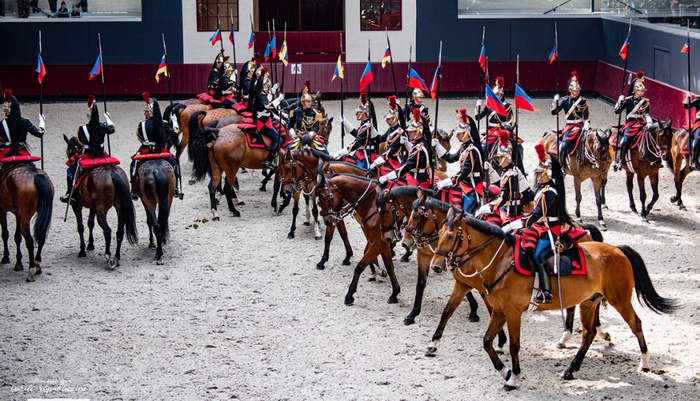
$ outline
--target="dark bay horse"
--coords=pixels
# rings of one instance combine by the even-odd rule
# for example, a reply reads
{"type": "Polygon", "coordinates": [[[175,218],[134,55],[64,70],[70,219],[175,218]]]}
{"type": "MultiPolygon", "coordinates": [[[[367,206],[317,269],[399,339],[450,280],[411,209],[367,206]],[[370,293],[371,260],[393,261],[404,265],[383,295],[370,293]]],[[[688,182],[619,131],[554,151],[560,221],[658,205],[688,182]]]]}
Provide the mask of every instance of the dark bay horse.
{"type": "MultiPolygon", "coordinates": [[[[126,173],[117,165],[106,165],[90,169],[73,192],[73,197],[76,201],[71,203],[77,222],[78,231],[80,238],[80,251],[78,257],[86,257],[86,246],[84,238],[84,227],[82,217],[82,209],[87,207],[90,211],[88,222],[89,232],[89,241],[88,250],[94,249],[93,238],[94,219],[96,216],[98,224],[102,228],[105,240],[105,256],[111,269],[120,265],[121,247],[125,232],[129,243],[135,245],[138,241],[138,236],[135,219],[135,211],[126,173]],[[118,218],[116,254],[112,257],[110,249],[112,231],[107,222],[107,213],[113,206],[116,210],[118,218]]],[[[76,154],[77,140],[74,136],[69,140],[63,135],[67,143],[67,159],[76,154]]]]}
{"type": "Polygon", "coordinates": [[[181,103],[179,104],[168,105],[163,112],[163,117],[164,121],[169,122],[171,121],[171,115],[175,115],[177,123],[173,128],[174,131],[182,136],[180,140],[174,142],[176,149],[176,157],[179,159],[189,141],[190,136],[195,134],[189,131],[189,125],[190,117],[197,111],[206,111],[211,109],[210,106],[201,103],[195,104],[185,104],[181,103]]]}
{"type": "MultiPolygon", "coordinates": [[[[643,222],[648,222],[648,215],[659,197],[658,186],[658,173],[662,163],[662,158],[664,154],[670,146],[672,133],[671,120],[665,122],[659,121],[656,127],[650,130],[644,130],[638,145],[633,149],[628,150],[630,155],[623,167],[626,172],[626,185],[629,199],[629,203],[631,211],[638,214],[633,194],[634,184],[633,180],[636,175],[642,209],[641,216],[643,222]],[[652,190],[652,197],[648,205],[646,202],[645,177],[649,177],[652,190]]],[[[617,133],[617,129],[614,127],[607,129],[611,135],[617,133]]]]}
{"type": "Polygon", "coordinates": [[[27,164],[23,163],[13,167],[5,166],[5,171],[0,178],[0,211],[3,243],[4,247],[2,260],[3,264],[10,263],[8,244],[9,234],[7,223],[7,212],[14,213],[16,220],[16,229],[14,238],[17,248],[15,271],[23,271],[21,248],[21,241],[24,236],[29,259],[28,282],[33,282],[36,275],[41,274],[41,254],[51,222],[54,191],[53,185],[47,174],[42,170],[27,164]],[[33,234],[30,230],[31,219],[35,215],[33,234]],[[36,255],[34,248],[34,239],[37,243],[36,255]]]}
{"type": "Polygon", "coordinates": [[[169,236],[169,216],[176,185],[176,179],[173,167],[166,160],[158,159],[144,161],[139,167],[135,175],[133,184],[135,193],[139,196],[146,212],[149,231],[149,248],[157,250],[155,256],[158,265],[164,265],[164,259],[162,245],[167,243],[169,236]]]}
{"type": "MultiPolygon", "coordinates": [[[[608,179],[608,173],[613,160],[613,156],[609,141],[609,132],[599,129],[582,131],[577,150],[569,156],[569,161],[565,169],[566,174],[572,175],[574,182],[576,204],[575,215],[577,220],[581,222],[580,211],[580,204],[582,199],[581,184],[588,179],[592,181],[598,216],[598,221],[602,230],[607,230],[606,224],[603,217],[602,210],[606,206],[605,189],[608,179]]],[[[557,139],[555,133],[549,132],[544,135],[540,141],[550,153],[559,155],[556,147],[557,139]]]]}
{"type": "Polygon", "coordinates": [[[667,162],[668,168],[673,172],[676,194],[671,197],[670,201],[678,206],[681,211],[686,209],[683,203],[682,198],[682,193],[683,183],[685,179],[690,172],[691,157],[690,153],[683,153],[683,146],[689,137],[687,129],[682,128],[678,128],[672,130],[672,136],[670,146],[665,151],[664,158],[667,162]]]}
{"type": "MultiPolygon", "coordinates": [[[[484,337],[484,347],[496,369],[506,381],[505,390],[512,390],[518,388],[521,371],[519,358],[521,318],[531,301],[534,277],[522,275],[513,271],[515,237],[503,232],[500,228],[470,217],[455,209],[451,209],[440,232],[431,266],[435,269],[442,269],[446,263],[456,270],[455,278],[472,288],[482,285],[487,290],[485,298],[492,310],[488,328],[484,337]],[[507,369],[493,348],[493,338],[507,322],[508,326],[512,370],[507,369]]],[[[627,245],[615,246],[600,242],[579,243],[585,257],[587,268],[587,275],[567,276],[552,280],[552,304],[540,304],[536,310],[557,310],[561,305],[565,308],[579,305],[582,327],[582,343],[574,359],[562,375],[562,379],[570,380],[574,378],[573,373],[579,370],[586,353],[596,335],[595,320],[596,307],[604,297],[621,315],[637,339],[641,351],[640,370],[649,371],[649,354],[642,327],[641,321],[634,310],[631,300],[634,288],[639,300],[656,313],[670,313],[677,309],[676,301],[662,297],[655,290],[642,257],[627,245]],[[561,284],[561,299],[559,295],[558,280],[561,284]]]]}

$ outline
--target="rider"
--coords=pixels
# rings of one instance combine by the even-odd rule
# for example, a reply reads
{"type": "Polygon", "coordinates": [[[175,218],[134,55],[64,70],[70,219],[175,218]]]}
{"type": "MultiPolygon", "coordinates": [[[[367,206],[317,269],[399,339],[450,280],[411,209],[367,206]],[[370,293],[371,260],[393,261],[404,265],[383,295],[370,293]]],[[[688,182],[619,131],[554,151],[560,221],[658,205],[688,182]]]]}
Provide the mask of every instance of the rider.
{"type": "Polygon", "coordinates": [[[561,142],[558,155],[560,164],[566,166],[570,142],[576,142],[576,138],[580,135],[581,130],[586,131],[590,129],[589,110],[586,98],[580,95],[581,88],[579,82],[577,71],[572,71],[568,87],[569,91],[569,95],[559,98],[559,94],[555,94],[551,109],[551,114],[556,115],[562,110],[566,111],[566,125],[561,134],[561,142]]]}
{"type": "MultiPolygon", "coordinates": [[[[27,142],[27,133],[37,137],[42,137],[45,132],[45,120],[43,115],[39,115],[39,128],[35,127],[28,119],[22,117],[19,102],[8,88],[4,90],[4,101],[3,105],[4,117],[0,126],[0,158],[12,156],[29,156],[30,154],[27,142]]],[[[31,162],[29,163],[34,166],[31,162]]]]}
{"type": "Polygon", "coordinates": [[[257,67],[255,56],[251,60],[243,65],[241,75],[244,77],[240,87],[241,100],[248,105],[249,101],[250,94],[252,90],[252,79],[257,67]]]}
{"type": "Polygon", "coordinates": [[[384,117],[386,122],[389,127],[385,133],[377,137],[377,143],[386,142],[386,151],[370,165],[370,170],[382,165],[388,160],[389,165],[381,168],[380,172],[385,174],[394,169],[398,169],[407,157],[410,146],[410,141],[405,132],[405,120],[402,109],[398,105],[396,97],[392,95],[387,98],[389,108],[384,117]]]}
{"type": "Polygon", "coordinates": [[[688,141],[688,146],[691,151],[691,161],[690,170],[693,171],[698,169],[698,156],[700,153],[700,97],[697,97],[691,100],[691,94],[687,93],[686,97],[683,102],[683,107],[686,109],[696,108],[696,115],[688,141]]]}
{"type": "Polygon", "coordinates": [[[366,169],[374,160],[376,156],[376,140],[378,133],[370,116],[374,114],[372,105],[368,98],[368,94],[364,92],[360,94],[360,103],[355,111],[357,120],[360,121],[360,127],[356,129],[346,120],[344,116],[341,116],[341,122],[344,126],[346,131],[356,138],[350,148],[342,148],[334,154],[334,158],[338,159],[346,155],[351,152],[354,152],[354,157],[358,166],[366,169]]]}
{"type": "Polygon", "coordinates": [[[413,145],[406,161],[399,169],[390,171],[388,174],[379,177],[379,183],[383,184],[390,180],[401,179],[406,175],[406,181],[408,185],[426,188],[430,188],[430,156],[429,149],[430,143],[426,137],[431,133],[426,119],[421,116],[420,109],[416,108],[413,111],[413,120],[408,124],[407,129],[408,136],[410,137],[413,145]]]}
{"type": "Polygon", "coordinates": [[[284,98],[284,94],[273,100],[271,91],[272,85],[267,68],[262,68],[258,70],[259,75],[258,80],[253,91],[253,103],[254,119],[258,132],[269,137],[272,141],[269,154],[263,164],[264,169],[271,170],[275,168],[274,159],[278,153],[282,143],[282,139],[277,130],[273,127],[272,120],[272,114],[277,108],[284,98]]]}
{"type": "Polygon", "coordinates": [[[90,95],[87,103],[88,107],[87,115],[89,123],[79,126],[76,136],[77,142],[79,146],[78,152],[65,163],[70,166],[67,170],[67,190],[65,195],[60,198],[61,202],[68,203],[76,171],[79,164],[79,160],[84,157],[91,158],[105,157],[104,143],[105,135],[112,135],[115,131],[114,125],[111,120],[108,112],[103,113],[107,123],[100,123],[99,118],[99,112],[94,95],[90,95]]]}
{"type": "Polygon", "coordinates": [[[424,95],[422,90],[418,88],[414,88],[412,92],[412,98],[411,102],[407,105],[404,111],[404,115],[409,117],[412,122],[414,116],[413,111],[415,109],[419,109],[422,116],[425,117],[430,126],[431,122],[429,108],[423,104],[424,95]]]}
{"type": "MultiPolygon", "coordinates": [[[[482,153],[488,158],[492,145],[498,141],[498,131],[503,129],[510,130],[514,124],[514,118],[512,105],[505,100],[504,93],[504,77],[498,76],[492,89],[504,105],[508,116],[503,116],[487,107],[482,107],[482,99],[477,100],[475,108],[475,120],[478,121],[487,116],[488,126],[485,139],[482,145],[482,153]],[[481,107],[481,112],[478,111],[481,107]]],[[[519,149],[521,153],[523,152],[519,149]]]]}
{"type": "MultiPolygon", "coordinates": [[[[136,154],[150,154],[169,153],[167,149],[167,139],[172,133],[172,129],[169,125],[164,123],[160,109],[157,100],[150,97],[149,92],[144,92],[142,95],[146,105],[144,109],[144,120],[140,122],[137,128],[137,138],[141,144],[136,154]]],[[[138,160],[132,160],[130,168],[130,175],[132,186],[132,196],[135,197],[133,190],[133,183],[140,164],[138,160]]],[[[178,165],[172,153],[166,160],[173,167],[176,178],[180,178],[180,173],[178,165]]],[[[176,180],[176,185],[175,194],[178,195],[180,191],[179,184],[179,180],[176,180]]]]}
{"type": "Polygon", "coordinates": [[[234,97],[236,80],[235,76],[233,75],[234,69],[229,62],[225,62],[223,68],[223,73],[218,80],[217,93],[216,98],[221,100],[224,108],[232,108],[235,103],[234,97]]]}
{"type": "Polygon", "coordinates": [[[442,189],[452,186],[455,181],[459,182],[462,193],[462,210],[469,214],[473,215],[483,195],[484,186],[483,181],[483,158],[481,152],[480,140],[474,120],[468,116],[465,107],[457,111],[459,123],[453,131],[461,144],[457,152],[448,153],[437,138],[432,139],[432,145],[441,159],[450,163],[460,161],[460,171],[454,176],[443,180],[437,183],[437,188],[442,189]]]}
{"type": "Polygon", "coordinates": [[[310,82],[306,80],[306,85],[302,92],[299,107],[290,111],[289,117],[289,133],[291,138],[294,138],[294,142],[290,146],[291,150],[296,150],[301,146],[301,142],[304,135],[308,135],[313,137],[313,147],[318,150],[328,154],[328,151],[320,136],[314,134],[318,133],[320,122],[323,118],[322,114],[313,107],[313,99],[310,93],[310,82]]]}
{"type": "Polygon", "coordinates": [[[223,72],[223,64],[229,57],[223,55],[223,48],[220,53],[218,53],[213,64],[210,74],[209,74],[207,86],[209,94],[212,96],[217,96],[218,84],[219,80],[223,72]]]}
{"type": "MultiPolygon", "coordinates": [[[[622,129],[624,136],[620,149],[620,159],[614,166],[615,171],[619,170],[625,162],[630,145],[634,142],[638,135],[643,132],[643,128],[649,129],[653,127],[654,123],[650,113],[650,100],[642,96],[646,90],[644,83],[644,73],[640,71],[632,85],[633,96],[626,97],[621,94],[614,110],[615,114],[619,114],[624,111],[627,113],[626,122],[622,129]]],[[[618,143],[621,138],[618,134],[618,143]]]]}

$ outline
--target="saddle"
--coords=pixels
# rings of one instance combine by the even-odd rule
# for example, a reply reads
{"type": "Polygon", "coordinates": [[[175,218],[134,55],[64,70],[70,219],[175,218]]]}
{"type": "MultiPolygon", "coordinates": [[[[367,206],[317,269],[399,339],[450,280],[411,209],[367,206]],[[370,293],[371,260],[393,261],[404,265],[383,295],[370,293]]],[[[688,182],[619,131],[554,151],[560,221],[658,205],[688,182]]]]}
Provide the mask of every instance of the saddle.
{"type": "MultiPolygon", "coordinates": [[[[632,136],[636,135],[634,139],[629,148],[630,150],[636,148],[641,140],[642,136],[646,134],[647,132],[645,128],[640,128],[634,133],[627,136],[632,136]]],[[[615,147],[621,146],[621,141],[617,138],[619,137],[618,133],[625,130],[624,126],[622,129],[615,132],[610,139],[610,144],[615,147]]]]}
{"type": "Polygon", "coordinates": [[[41,157],[31,155],[28,151],[24,150],[19,150],[19,155],[13,156],[5,156],[10,152],[10,148],[8,147],[0,151],[0,165],[4,166],[4,165],[8,164],[23,163],[38,161],[42,160],[41,157]]]}
{"type": "MultiPolygon", "coordinates": [[[[585,235],[587,231],[576,229],[571,229],[563,232],[555,239],[556,246],[561,246],[565,249],[560,253],[559,272],[559,276],[580,275],[587,275],[587,268],[585,258],[583,251],[576,241],[585,235]]],[[[523,275],[530,276],[534,276],[535,272],[527,253],[525,253],[521,246],[521,235],[516,235],[515,248],[514,252],[515,258],[514,264],[516,272],[523,275]]],[[[550,254],[547,259],[548,272],[553,275],[554,259],[554,255],[550,254]]]]}
{"type": "Polygon", "coordinates": [[[204,104],[209,105],[213,108],[217,108],[221,107],[222,103],[223,102],[217,99],[216,99],[211,95],[207,93],[201,93],[196,95],[196,99],[197,98],[203,102],[204,104]]]}
{"type": "MultiPolygon", "coordinates": [[[[574,129],[572,133],[567,140],[568,143],[573,144],[573,146],[570,146],[567,150],[567,154],[570,155],[574,154],[579,148],[580,143],[582,136],[583,129],[574,129]]],[[[558,155],[558,150],[556,146],[557,141],[553,141],[547,150],[547,152],[558,155]]],[[[558,130],[552,129],[551,131],[556,134],[558,130]]],[[[563,133],[563,130],[558,131],[563,133]]]]}
{"type": "Polygon", "coordinates": [[[94,168],[103,166],[108,165],[117,165],[121,163],[117,158],[109,156],[106,154],[102,157],[94,158],[90,158],[86,153],[78,162],[81,169],[81,174],[77,178],[73,187],[77,189],[82,181],[94,168]]]}
{"type": "Polygon", "coordinates": [[[131,156],[132,161],[133,160],[142,161],[146,160],[167,159],[171,157],[176,157],[169,152],[165,151],[157,153],[156,153],[149,153],[139,154],[131,156]]]}
{"type": "MultiPolygon", "coordinates": [[[[246,136],[247,143],[249,147],[254,148],[258,148],[270,150],[272,145],[272,140],[268,137],[259,133],[255,125],[253,125],[251,119],[251,123],[246,122],[245,123],[246,119],[244,119],[244,123],[238,124],[238,128],[242,130],[246,136]]],[[[288,146],[289,142],[288,138],[285,132],[280,132],[282,143],[281,148],[288,146]]]]}
{"type": "Polygon", "coordinates": [[[689,155],[691,154],[690,149],[690,143],[691,137],[689,134],[682,142],[680,148],[680,153],[684,155],[689,155]]]}

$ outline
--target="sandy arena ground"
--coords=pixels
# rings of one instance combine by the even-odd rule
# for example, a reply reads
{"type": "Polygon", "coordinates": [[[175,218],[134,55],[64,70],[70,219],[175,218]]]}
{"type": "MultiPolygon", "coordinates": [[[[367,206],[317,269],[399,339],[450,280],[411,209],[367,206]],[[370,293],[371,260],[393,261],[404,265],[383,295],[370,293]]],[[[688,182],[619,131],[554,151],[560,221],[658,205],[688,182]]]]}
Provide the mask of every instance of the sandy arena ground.
{"type": "MultiPolygon", "coordinates": [[[[683,306],[675,315],[658,315],[633,302],[642,321],[651,356],[652,373],[637,373],[640,352],[633,334],[612,307],[600,312],[603,324],[613,337],[612,347],[596,339],[574,381],[564,382],[558,378],[573,358],[581,335],[577,332],[566,350],[553,346],[563,330],[559,312],[523,314],[521,389],[508,394],[501,389],[504,383],[481,347],[488,318],[480,300],[481,323],[468,323],[468,308],[463,305],[448,324],[436,358],[423,356],[453,285],[452,275],[430,275],[421,314],[412,327],[401,323],[412,307],[416,280],[415,256],[406,264],[394,259],[402,291],[397,305],[386,304],[391,289],[387,280],[367,282],[368,272],[361,279],[354,307],[342,304],[354,268],[340,265],[344,255],[339,237],[334,240],[326,271],[315,270],[324,242],[314,240],[312,228],[298,224],[296,239],[286,239],[291,221],[291,208],[276,216],[269,205],[271,193],[259,193],[260,171],[240,175],[241,218],[235,218],[220,207],[221,221],[212,223],[205,182],[185,187],[185,199],[174,201],[170,221],[171,241],[165,248],[166,266],[156,266],[153,251],[147,248],[147,228],[140,200],[136,206],[140,241],[137,246],[124,245],[120,268],[110,272],[102,255],[104,246],[101,230],[96,230],[96,250],[79,260],[75,217],[71,212],[63,223],[65,207],[57,198],[65,192],[65,146],[61,134],[72,135],[85,120],[85,103],[46,103],[47,131],[45,146],[45,166],[56,187],[52,227],[44,253],[44,273],[33,283],[25,283],[26,272],[13,272],[14,247],[11,243],[12,263],[0,269],[0,312],[3,322],[0,332],[0,400],[23,400],[31,398],[87,398],[95,400],[325,399],[426,400],[517,399],[521,400],[590,399],[700,399],[699,306],[700,273],[695,272],[700,205],[697,172],[686,180],[684,198],[687,210],[682,212],[668,201],[673,192],[672,174],[663,166],[659,200],[647,224],[629,211],[623,173],[609,173],[606,243],[632,245],[644,258],[659,294],[677,299],[683,306]]],[[[142,101],[108,103],[117,131],[111,140],[112,151],[126,169],[131,155],[138,146],[134,131],[142,116],[142,101]]],[[[551,99],[536,100],[540,113],[520,112],[527,170],[535,167],[534,142],[556,122],[548,112],[551,99]]],[[[471,115],[475,98],[440,101],[440,127],[454,127],[454,109],[467,106],[471,115]]],[[[593,127],[605,127],[618,121],[608,103],[591,99],[593,127]]],[[[588,222],[597,222],[591,182],[584,184],[583,219],[588,222]]],[[[325,102],[329,114],[337,117],[329,148],[333,152],[340,147],[339,101],[325,102]]],[[[356,221],[348,223],[354,251],[353,264],[359,260],[365,242],[356,221]]],[[[23,115],[37,123],[38,104],[23,104],[23,115]]],[[[573,212],[573,187],[568,178],[568,209],[573,212]]],[[[344,104],[349,116],[356,105],[354,99],[344,104]]],[[[39,155],[39,140],[29,139],[39,155]]],[[[114,229],[116,220],[113,210],[109,218],[114,229]]],[[[184,160],[183,169],[188,173],[191,163],[184,160]]],[[[508,352],[503,361],[510,367],[508,352]]]]}

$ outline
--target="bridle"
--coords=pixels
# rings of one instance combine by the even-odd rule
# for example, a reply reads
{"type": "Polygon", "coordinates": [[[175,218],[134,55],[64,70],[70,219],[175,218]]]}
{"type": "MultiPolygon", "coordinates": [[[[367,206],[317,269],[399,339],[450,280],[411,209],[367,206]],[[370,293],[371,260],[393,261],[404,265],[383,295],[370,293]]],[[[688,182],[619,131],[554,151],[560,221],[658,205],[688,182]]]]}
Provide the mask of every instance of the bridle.
{"type": "Polygon", "coordinates": [[[285,161],[289,156],[290,162],[290,172],[291,178],[282,182],[283,185],[287,184],[291,185],[293,192],[300,192],[305,195],[310,195],[315,190],[316,184],[307,191],[303,190],[308,187],[311,183],[316,181],[315,175],[310,176],[307,172],[302,162],[298,161],[294,154],[295,151],[292,151],[288,148],[285,153],[285,161]],[[297,168],[301,169],[302,173],[301,178],[297,178],[297,168]]]}
{"type": "Polygon", "coordinates": [[[384,192],[386,203],[390,205],[390,210],[392,217],[392,226],[384,226],[382,223],[383,219],[380,219],[380,229],[382,233],[393,231],[397,239],[400,237],[401,225],[400,225],[404,220],[400,214],[400,212],[403,212],[403,216],[408,216],[405,207],[399,202],[395,201],[389,189],[386,189],[384,192]],[[394,205],[398,203],[398,208],[394,205]]]}
{"type": "MultiPolygon", "coordinates": [[[[370,194],[376,191],[376,184],[373,188],[374,180],[369,180],[368,184],[363,193],[355,202],[348,202],[348,196],[343,192],[341,188],[331,181],[329,181],[324,177],[325,188],[328,194],[322,197],[319,192],[324,188],[317,184],[317,197],[319,204],[323,200],[328,201],[330,206],[327,209],[326,216],[329,216],[335,224],[354,212],[357,206],[363,202],[370,194]],[[339,208],[333,207],[334,203],[333,190],[338,191],[343,201],[339,208]]],[[[363,224],[378,212],[375,210],[360,223],[363,224]]]]}
{"type": "Polygon", "coordinates": [[[608,146],[601,146],[604,142],[599,138],[598,131],[590,130],[585,133],[586,137],[583,138],[584,143],[583,150],[583,154],[585,161],[595,169],[602,170],[601,165],[605,165],[609,157],[608,146]],[[592,135],[593,137],[592,143],[589,144],[588,137],[592,135]],[[600,153],[602,147],[602,156],[600,153]]]}
{"type": "Polygon", "coordinates": [[[426,206],[420,205],[413,209],[413,216],[417,213],[418,219],[416,226],[414,227],[409,226],[408,221],[404,229],[406,232],[411,233],[411,235],[417,248],[429,247],[434,254],[436,251],[431,244],[437,241],[439,237],[437,229],[438,226],[437,221],[437,216],[433,212],[428,212],[426,206]],[[431,215],[435,228],[429,233],[425,233],[422,231],[429,216],[431,215]]]}

